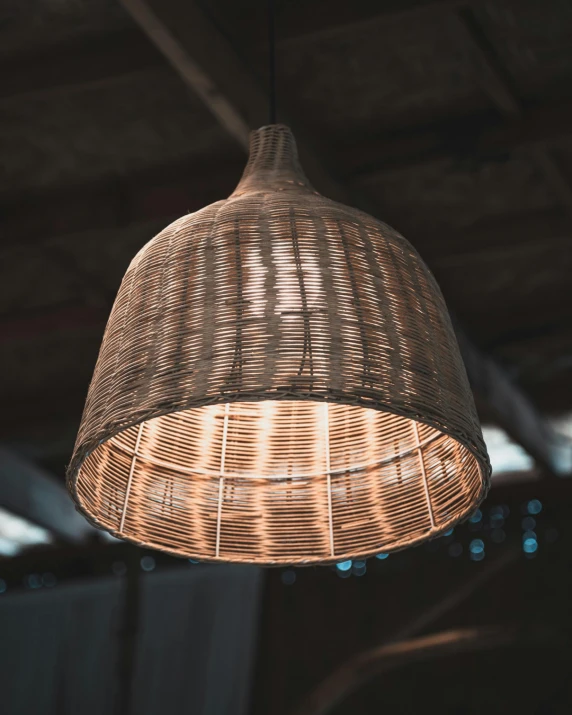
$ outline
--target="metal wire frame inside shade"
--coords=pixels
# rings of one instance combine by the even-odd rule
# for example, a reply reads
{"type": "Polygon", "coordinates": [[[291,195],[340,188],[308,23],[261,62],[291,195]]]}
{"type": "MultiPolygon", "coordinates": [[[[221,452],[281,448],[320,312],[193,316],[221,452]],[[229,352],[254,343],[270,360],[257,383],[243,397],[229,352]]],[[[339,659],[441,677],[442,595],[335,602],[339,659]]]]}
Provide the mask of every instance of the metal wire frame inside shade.
{"type": "Polygon", "coordinates": [[[485,495],[491,472],[466,375],[442,296],[432,276],[410,244],[388,226],[359,211],[328,200],[312,189],[299,166],[294,139],[286,126],[270,125],[252,133],[250,161],[233,195],[171,224],[140,251],[129,267],[112,310],[88,397],[68,476],[72,495],[87,518],[119,537],[178,554],[202,559],[274,564],[327,562],[399,549],[437,535],[467,516],[485,495]]]}

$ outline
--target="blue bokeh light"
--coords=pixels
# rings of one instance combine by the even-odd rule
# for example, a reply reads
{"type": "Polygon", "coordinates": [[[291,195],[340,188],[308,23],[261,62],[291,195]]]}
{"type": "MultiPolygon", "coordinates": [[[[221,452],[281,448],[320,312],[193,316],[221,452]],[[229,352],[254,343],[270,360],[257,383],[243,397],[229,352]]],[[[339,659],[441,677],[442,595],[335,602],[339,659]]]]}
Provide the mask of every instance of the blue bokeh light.
{"type": "Polygon", "coordinates": [[[474,539],[470,544],[469,549],[470,553],[474,555],[484,553],[484,542],[480,539],[474,539]]]}
{"type": "Polygon", "coordinates": [[[380,553],[376,555],[376,558],[380,560],[384,560],[388,558],[390,554],[386,553],[380,553]]]}
{"type": "Polygon", "coordinates": [[[532,538],[528,538],[523,541],[523,551],[527,554],[532,554],[536,552],[538,548],[538,543],[536,539],[532,538]]]}
{"type": "Polygon", "coordinates": [[[541,502],[537,499],[533,499],[528,502],[527,507],[528,513],[534,515],[539,514],[542,510],[542,506],[541,502]]]}
{"type": "Polygon", "coordinates": [[[344,572],[348,572],[352,567],[352,560],[346,560],[348,561],[339,562],[336,566],[336,568],[340,571],[344,572]]]}
{"type": "Polygon", "coordinates": [[[26,581],[28,587],[34,589],[41,588],[42,582],[40,575],[35,573],[28,575],[26,581]]]}
{"type": "Polygon", "coordinates": [[[154,570],[156,565],[155,559],[151,555],[146,555],[141,558],[140,562],[142,570],[146,572],[150,572],[154,570]]]}

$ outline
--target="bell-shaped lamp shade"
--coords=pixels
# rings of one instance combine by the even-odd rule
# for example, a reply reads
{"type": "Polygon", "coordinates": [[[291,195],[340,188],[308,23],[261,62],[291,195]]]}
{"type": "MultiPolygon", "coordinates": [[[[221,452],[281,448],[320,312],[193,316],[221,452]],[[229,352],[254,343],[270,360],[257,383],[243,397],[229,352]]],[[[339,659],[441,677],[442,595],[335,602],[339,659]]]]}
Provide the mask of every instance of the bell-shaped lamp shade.
{"type": "Polygon", "coordinates": [[[121,538],[183,556],[200,559],[270,564],[298,564],[331,562],[399,549],[439,535],[468,516],[487,492],[490,468],[466,375],[444,301],[434,279],[412,246],[391,228],[364,213],[324,198],[311,187],[299,166],[294,139],[288,127],[272,124],[252,133],[250,158],[238,187],[230,197],[177,220],[147,244],[132,261],[123,280],[106,329],[68,475],[70,490],[80,510],[95,524],[121,538]]]}

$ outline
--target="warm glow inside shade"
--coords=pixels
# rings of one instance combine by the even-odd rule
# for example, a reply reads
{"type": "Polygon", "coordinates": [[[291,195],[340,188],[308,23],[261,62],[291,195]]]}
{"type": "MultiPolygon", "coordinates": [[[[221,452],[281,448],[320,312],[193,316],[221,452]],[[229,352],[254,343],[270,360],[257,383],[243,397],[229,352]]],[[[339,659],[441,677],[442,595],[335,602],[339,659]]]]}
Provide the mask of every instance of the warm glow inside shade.
{"type": "Polygon", "coordinates": [[[322,197],[311,188],[299,167],[293,137],[286,127],[270,126],[253,133],[250,162],[233,196],[173,223],[142,249],[130,265],[113,308],[94,375],[69,473],[69,486],[79,507],[94,523],[123,538],[194,558],[272,564],[327,562],[401,548],[439,534],[467,516],[483,498],[489,483],[490,469],[466,376],[444,302],[433,278],[413,248],[395,231],[365,214],[322,197]]]}
{"type": "Polygon", "coordinates": [[[267,401],[211,405],[155,418],[117,434],[89,456],[83,466],[78,491],[81,502],[90,513],[98,513],[101,525],[157,548],[231,560],[247,560],[268,562],[331,560],[404,546],[448,527],[472,506],[482,487],[478,463],[467,448],[433,428],[402,417],[362,407],[302,401],[267,401]],[[127,488],[129,509],[124,510],[127,488]]]}

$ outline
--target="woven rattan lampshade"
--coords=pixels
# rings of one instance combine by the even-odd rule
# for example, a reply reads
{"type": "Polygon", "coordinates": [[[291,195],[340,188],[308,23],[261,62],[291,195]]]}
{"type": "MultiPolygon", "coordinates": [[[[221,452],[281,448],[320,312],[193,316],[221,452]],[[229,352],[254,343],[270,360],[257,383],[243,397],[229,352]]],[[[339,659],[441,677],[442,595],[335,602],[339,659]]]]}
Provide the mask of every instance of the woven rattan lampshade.
{"type": "Polygon", "coordinates": [[[252,133],[250,160],[233,195],[171,224],[140,251],[127,270],[109,320],[88,397],[68,477],[74,500],[91,521],[117,536],[163,550],[201,559],[277,564],[327,562],[395,550],[439,534],[466,517],[487,492],[490,470],[469,386],[444,301],[433,278],[411,245],[392,229],[364,213],[326,199],[312,189],[299,166],[294,139],[287,126],[270,125],[252,133]]]}

